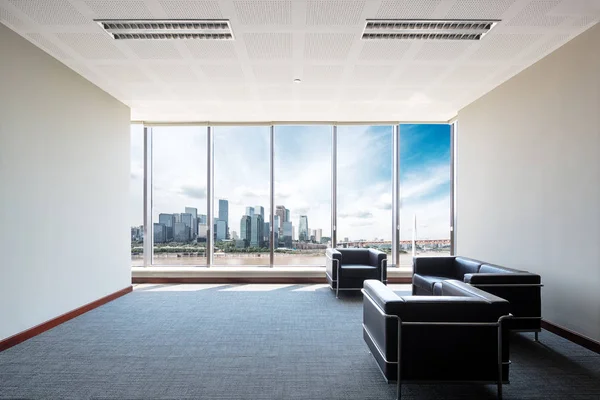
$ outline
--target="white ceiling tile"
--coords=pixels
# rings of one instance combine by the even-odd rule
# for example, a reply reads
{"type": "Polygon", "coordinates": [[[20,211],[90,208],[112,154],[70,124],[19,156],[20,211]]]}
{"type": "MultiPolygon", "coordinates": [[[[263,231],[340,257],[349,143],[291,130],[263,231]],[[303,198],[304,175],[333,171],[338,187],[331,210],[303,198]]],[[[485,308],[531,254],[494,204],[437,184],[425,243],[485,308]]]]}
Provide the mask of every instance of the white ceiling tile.
{"type": "Polygon", "coordinates": [[[344,71],[344,65],[307,65],[303,67],[303,72],[301,78],[303,83],[309,84],[314,83],[330,83],[338,81],[344,71]]]}
{"type": "Polygon", "coordinates": [[[306,25],[336,25],[356,25],[364,22],[361,18],[366,1],[331,0],[310,0],[307,2],[306,25]]]}
{"type": "Polygon", "coordinates": [[[186,40],[184,42],[192,57],[198,59],[214,60],[227,59],[236,59],[237,57],[234,46],[234,42],[221,40],[222,41],[198,40],[186,40]]]}
{"type": "Polygon", "coordinates": [[[102,19],[121,19],[125,18],[138,19],[151,19],[155,17],[146,5],[146,2],[142,0],[131,0],[127,1],[117,0],[86,0],[85,4],[96,14],[95,18],[102,19]]]}
{"type": "Polygon", "coordinates": [[[453,19],[502,19],[503,14],[517,1],[515,0],[495,0],[491,1],[473,0],[457,0],[453,3],[452,7],[446,15],[446,18],[453,19]]]}
{"type": "Polygon", "coordinates": [[[233,2],[240,24],[245,25],[288,25],[292,23],[292,5],[291,1],[277,0],[237,0],[233,2]]]}
{"type": "Polygon", "coordinates": [[[53,43],[43,35],[39,33],[31,33],[26,35],[36,44],[41,48],[47,51],[51,55],[58,59],[67,60],[73,58],[53,43]]]}
{"type": "Polygon", "coordinates": [[[347,58],[353,42],[359,35],[344,33],[309,33],[306,35],[305,46],[305,58],[318,60],[341,59],[347,58]]]}
{"type": "Polygon", "coordinates": [[[15,28],[24,28],[25,24],[18,18],[12,13],[7,10],[3,9],[0,5],[0,22],[4,23],[15,28]]]}
{"type": "Polygon", "coordinates": [[[42,25],[79,25],[88,23],[91,21],[80,13],[68,0],[9,0],[11,4],[20,9],[25,14],[33,20],[42,25]]]}
{"type": "Polygon", "coordinates": [[[169,59],[181,59],[182,55],[177,49],[174,42],[159,40],[130,40],[126,41],[126,45],[141,59],[147,60],[156,59],[168,60],[169,59]]]}
{"type": "Polygon", "coordinates": [[[56,36],[84,58],[92,60],[104,59],[108,60],[115,59],[126,59],[125,55],[114,45],[114,40],[104,33],[57,33],[56,36]]]}
{"type": "Polygon", "coordinates": [[[512,60],[512,58],[517,57],[543,36],[542,34],[494,33],[490,33],[481,41],[479,49],[472,55],[471,59],[475,61],[485,61],[512,60]]]}
{"type": "Polygon", "coordinates": [[[477,44],[469,41],[452,41],[448,42],[440,41],[426,41],[422,43],[421,48],[414,58],[415,60],[422,61],[442,61],[451,62],[461,56],[466,51],[470,50],[477,44]]]}
{"type": "Polygon", "coordinates": [[[223,16],[218,1],[205,1],[183,0],[160,0],[159,2],[166,14],[168,18],[191,19],[221,19],[223,16]]]}
{"type": "Polygon", "coordinates": [[[409,87],[413,87],[428,84],[437,79],[446,71],[449,69],[449,66],[442,63],[418,64],[413,63],[405,66],[400,73],[396,82],[397,85],[404,85],[409,87]]]}
{"type": "Polygon", "coordinates": [[[368,84],[377,84],[382,85],[386,84],[390,76],[393,72],[396,67],[388,65],[357,65],[353,68],[351,79],[353,84],[359,85],[368,84]]]}
{"type": "Polygon", "coordinates": [[[221,65],[200,65],[199,67],[201,71],[205,74],[208,79],[213,79],[221,81],[243,81],[244,77],[243,72],[239,65],[231,64],[223,64],[221,65]]]}
{"type": "Polygon", "coordinates": [[[121,83],[131,83],[150,82],[151,80],[148,76],[143,73],[140,68],[134,65],[122,64],[108,64],[104,65],[97,65],[95,69],[111,79],[117,80],[121,83]]]}
{"type": "Polygon", "coordinates": [[[414,43],[408,41],[392,40],[369,40],[367,41],[363,41],[363,46],[359,58],[362,60],[376,61],[381,60],[383,61],[388,60],[401,60],[404,56],[414,43]]]}
{"type": "Polygon", "coordinates": [[[554,27],[559,25],[568,18],[565,16],[558,16],[550,15],[549,12],[555,7],[560,4],[560,0],[534,0],[529,3],[519,14],[506,23],[510,26],[520,27],[525,26],[554,27]]]}
{"type": "Polygon", "coordinates": [[[243,38],[247,49],[248,55],[250,59],[288,59],[292,58],[293,52],[293,35],[290,33],[246,33],[243,38]]]}
{"type": "Polygon", "coordinates": [[[381,2],[380,8],[377,13],[376,17],[382,19],[401,19],[414,18],[427,19],[434,18],[434,12],[439,5],[441,4],[442,0],[423,0],[419,1],[411,0],[386,0],[381,2]]]}
{"type": "Polygon", "coordinates": [[[177,83],[186,82],[191,83],[198,82],[198,75],[196,75],[190,66],[178,64],[153,64],[145,66],[162,81],[168,83],[177,83]]]}
{"type": "Polygon", "coordinates": [[[253,65],[252,70],[255,77],[257,81],[262,82],[272,82],[277,83],[281,82],[286,83],[293,83],[294,75],[294,65],[261,65],[253,65]]]}

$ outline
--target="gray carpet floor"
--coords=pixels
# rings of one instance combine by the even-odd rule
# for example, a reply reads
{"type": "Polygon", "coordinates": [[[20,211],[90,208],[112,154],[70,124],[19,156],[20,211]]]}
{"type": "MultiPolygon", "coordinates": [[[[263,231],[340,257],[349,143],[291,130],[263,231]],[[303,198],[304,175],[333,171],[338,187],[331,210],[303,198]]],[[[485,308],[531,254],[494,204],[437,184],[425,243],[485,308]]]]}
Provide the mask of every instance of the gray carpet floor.
{"type": "MultiPolygon", "coordinates": [[[[141,285],[132,293],[85,314],[12,348],[0,353],[0,398],[91,399],[395,399],[395,385],[385,383],[362,338],[362,296],[345,293],[338,301],[329,289],[318,285],[141,285]]],[[[532,341],[532,334],[516,334],[511,339],[511,384],[505,386],[504,399],[600,399],[600,356],[543,330],[538,344],[532,341]]],[[[404,385],[404,399],[495,399],[496,394],[494,385],[404,385]]]]}

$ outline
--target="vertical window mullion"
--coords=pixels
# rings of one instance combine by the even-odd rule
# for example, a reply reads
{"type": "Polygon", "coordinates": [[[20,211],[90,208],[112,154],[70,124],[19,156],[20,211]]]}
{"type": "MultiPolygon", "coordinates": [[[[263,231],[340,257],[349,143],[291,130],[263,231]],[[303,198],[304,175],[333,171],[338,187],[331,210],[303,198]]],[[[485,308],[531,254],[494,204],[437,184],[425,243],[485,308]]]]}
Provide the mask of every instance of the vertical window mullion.
{"type": "Polygon", "coordinates": [[[393,131],[392,144],[393,142],[392,161],[392,222],[392,263],[396,268],[400,268],[399,254],[400,238],[400,127],[398,124],[393,126],[393,131]]]}
{"type": "Polygon", "coordinates": [[[269,229],[270,259],[269,264],[272,269],[274,262],[274,243],[275,238],[274,231],[274,215],[275,211],[274,192],[274,127],[272,124],[270,127],[270,216],[269,229]]]}
{"type": "Polygon", "coordinates": [[[337,125],[332,125],[332,147],[331,176],[331,245],[334,249],[337,245],[337,125]]]}
{"type": "Polygon", "coordinates": [[[214,195],[213,187],[214,175],[214,150],[213,129],[211,126],[207,126],[207,229],[206,252],[206,259],[207,267],[211,267],[213,265],[214,241],[214,195]]]}
{"type": "Polygon", "coordinates": [[[153,261],[153,241],[154,241],[152,216],[153,208],[152,165],[152,129],[144,125],[144,186],[143,190],[144,214],[143,222],[144,226],[144,236],[143,240],[144,258],[144,266],[147,267],[152,265],[153,261]]]}

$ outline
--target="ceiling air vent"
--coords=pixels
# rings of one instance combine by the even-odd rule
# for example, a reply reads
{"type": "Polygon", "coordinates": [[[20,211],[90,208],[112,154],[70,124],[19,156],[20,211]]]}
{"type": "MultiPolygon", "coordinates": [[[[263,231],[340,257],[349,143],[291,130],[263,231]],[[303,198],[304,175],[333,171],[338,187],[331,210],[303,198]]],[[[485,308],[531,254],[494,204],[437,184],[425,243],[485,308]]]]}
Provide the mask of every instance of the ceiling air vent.
{"type": "Polygon", "coordinates": [[[234,38],[229,21],[227,20],[95,20],[102,28],[116,40],[158,40],[181,39],[224,40],[233,40],[234,38]]]}
{"type": "Polygon", "coordinates": [[[500,20],[367,20],[362,39],[367,40],[389,39],[404,40],[479,40],[489,32],[500,20]]]}

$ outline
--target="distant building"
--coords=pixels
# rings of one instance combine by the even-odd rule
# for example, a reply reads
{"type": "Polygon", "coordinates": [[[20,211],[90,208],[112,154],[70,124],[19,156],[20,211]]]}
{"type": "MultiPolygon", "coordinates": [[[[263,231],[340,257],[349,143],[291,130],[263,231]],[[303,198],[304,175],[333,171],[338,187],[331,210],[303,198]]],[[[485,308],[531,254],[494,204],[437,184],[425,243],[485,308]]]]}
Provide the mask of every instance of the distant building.
{"type": "Polygon", "coordinates": [[[188,213],[192,215],[192,219],[191,228],[192,232],[191,233],[194,238],[197,236],[198,232],[198,228],[197,223],[198,219],[197,208],[187,207],[185,207],[185,213],[188,213]]]}
{"type": "Polygon", "coordinates": [[[250,242],[251,232],[251,218],[249,215],[245,215],[241,217],[240,226],[240,239],[245,240],[247,244],[248,243],[250,242]]]}
{"type": "Polygon", "coordinates": [[[206,223],[199,223],[198,226],[198,237],[197,235],[198,241],[204,242],[207,238],[208,227],[206,223]]]}
{"type": "Polygon", "coordinates": [[[289,209],[285,209],[285,221],[290,222],[291,222],[291,216],[290,211],[289,209]]]}
{"type": "Polygon", "coordinates": [[[322,230],[320,227],[319,229],[315,229],[315,242],[320,243],[321,243],[322,239],[322,230]]]}
{"type": "Polygon", "coordinates": [[[279,233],[280,229],[280,220],[279,215],[274,215],[273,221],[274,223],[273,229],[275,233],[279,233]]]}
{"type": "Polygon", "coordinates": [[[234,240],[238,240],[239,238],[239,237],[236,231],[232,231],[231,234],[231,239],[234,240]]]}
{"type": "Polygon", "coordinates": [[[176,222],[174,226],[174,241],[179,242],[186,242],[190,241],[190,236],[191,230],[189,226],[184,222],[176,222]]]}
{"type": "Polygon", "coordinates": [[[218,219],[225,222],[225,229],[226,237],[227,239],[229,229],[228,208],[228,200],[223,199],[219,199],[218,219]]]}
{"type": "Polygon", "coordinates": [[[264,235],[263,239],[266,244],[266,246],[267,248],[270,241],[270,223],[268,222],[264,222],[264,226],[263,235],[264,235]]]}
{"type": "Polygon", "coordinates": [[[165,243],[166,241],[166,226],[163,224],[159,223],[155,223],[153,224],[154,234],[154,243],[165,243]]]}
{"type": "Polygon", "coordinates": [[[283,233],[282,238],[284,245],[284,247],[291,248],[292,248],[292,246],[293,226],[291,222],[287,221],[283,222],[282,227],[283,233]]]}
{"type": "Polygon", "coordinates": [[[193,217],[191,213],[182,213],[180,217],[180,222],[185,224],[189,229],[190,231],[190,236],[192,236],[193,228],[193,217]]]}
{"type": "Polygon", "coordinates": [[[181,222],[181,214],[177,213],[175,214],[173,214],[175,218],[175,222],[181,222]]]}
{"type": "Polygon", "coordinates": [[[248,242],[246,240],[238,239],[236,240],[235,241],[235,248],[238,249],[246,248],[248,246],[248,242]]]}
{"type": "Polygon", "coordinates": [[[251,226],[250,247],[263,247],[264,229],[264,224],[263,219],[260,214],[255,214],[251,216],[251,226]]]}
{"type": "Polygon", "coordinates": [[[159,223],[165,225],[166,229],[166,232],[165,241],[169,241],[173,240],[173,230],[175,222],[175,216],[172,214],[161,213],[160,215],[159,213],[159,223]]]}
{"type": "Polygon", "coordinates": [[[309,241],[310,236],[309,232],[308,223],[308,219],[306,215],[301,215],[299,221],[299,241],[309,241]]]}
{"type": "Polygon", "coordinates": [[[279,222],[274,225],[278,228],[279,235],[283,236],[283,228],[282,223],[286,221],[286,210],[284,206],[282,205],[277,205],[276,207],[275,216],[279,222]]]}
{"type": "Polygon", "coordinates": [[[219,241],[226,240],[227,238],[227,226],[226,221],[219,219],[215,222],[215,226],[216,240],[219,241]]]}
{"type": "Polygon", "coordinates": [[[198,223],[206,225],[207,223],[207,216],[205,214],[201,214],[199,215],[198,216],[198,223]]]}
{"type": "Polygon", "coordinates": [[[246,207],[246,214],[244,215],[247,215],[251,217],[253,216],[255,211],[254,208],[255,207],[246,207]]]}
{"type": "Polygon", "coordinates": [[[263,220],[264,221],[265,221],[264,208],[265,207],[259,206],[255,206],[254,209],[254,213],[260,215],[263,220]]]}

